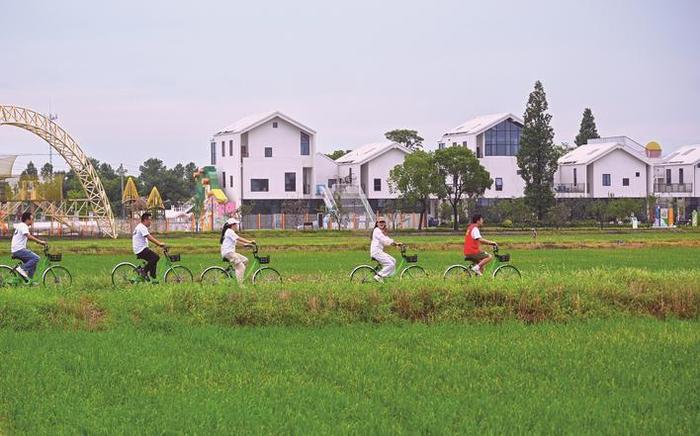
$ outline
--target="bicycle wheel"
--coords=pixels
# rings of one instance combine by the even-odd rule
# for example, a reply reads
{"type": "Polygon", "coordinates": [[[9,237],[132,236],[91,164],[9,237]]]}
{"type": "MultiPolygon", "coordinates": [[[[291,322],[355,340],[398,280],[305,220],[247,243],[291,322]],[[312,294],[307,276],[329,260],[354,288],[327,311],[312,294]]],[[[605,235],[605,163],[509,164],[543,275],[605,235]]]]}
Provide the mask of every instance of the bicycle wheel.
{"type": "Polygon", "coordinates": [[[58,265],[54,265],[45,270],[42,276],[42,281],[44,286],[48,288],[54,289],[65,288],[70,287],[72,283],[72,277],[69,271],[65,267],[58,265]]]}
{"type": "Polygon", "coordinates": [[[193,274],[189,269],[182,265],[175,265],[166,270],[164,276],[164,282],[170,284],[193,283],[193,274]]]}
{"type": "Polygon", "coordinates": [[[281,283],[282,279],[280,273],[272,267],[262,267],[255,272],[252,277],[252,283],[255,285],[260,284],[264,284],[281,283]]]}
{"type": "Polygon", "coordinates": [[[212,266],[207,268],[201,273],[200,278],[200,283],[208,285],[213,285],[222,283],[226,280],[231,278],[230,274],[224,268],[217,266],[212,266]]]}
{"type": "Polygon", "coordinates": [[[471,278],[472,274],[471,270],[467,266],[456,264],[447,268],[443,275],[443,280],[456,281],[454,282],[467,280],[471,278]]]}
{"type": "Polygon", "coordinates": [[[3,287],[8,287],[15,286],[19,283],[20,279],[18,275],[14,269],[8,266],[4,265],[0,265],[0,287],[5,288],[3,287]]]}
{"type": "Polygon", "coordinates": [[[139,274],[136,266],[128,262],[122,262],[114,267],[111,274],[112,282],[115,287],[119,287],[130,286],[145,281],[139,274]]]}
{"type": "Polygon", "coordinates": [[[361,284],[374,282],[374,277],[377,273],[377,270],[368,265],[361,265],[355,268],[354,268],[350,275],[350,279],[351,283],[361,284]]]}
{"type": "Polygon", "coordinates": [[[508,264],[505,265],[502,265],[496,268],[493,274],[493,279],[506,280],[510,280],[517,279],[521,278],[521,274],[515,266],[508,264]]]}
{"type": "Polygon", "coordinates": [[[402,279],[419,279],[426,278],[427,274],[421,266],[417,265],[410,265],[402,270],[400,277],[402,279]]]}

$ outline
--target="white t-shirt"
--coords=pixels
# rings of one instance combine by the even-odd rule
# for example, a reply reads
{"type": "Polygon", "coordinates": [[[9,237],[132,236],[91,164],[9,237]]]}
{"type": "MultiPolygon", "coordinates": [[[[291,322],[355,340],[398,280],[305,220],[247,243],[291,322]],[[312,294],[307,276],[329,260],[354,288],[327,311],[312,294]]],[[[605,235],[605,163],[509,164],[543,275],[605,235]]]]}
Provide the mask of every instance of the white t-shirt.
{"type": "Polygon", "coordinates": [[[139,223],[135,228],[133,232],[132,239],[132,245],[134,254],[138,254],[146,248],[148,248],[149,244],[147,237],[150,234],[148,229],[143,223],[139,223]]]}
{"type": "Polygon", "coordinates": [[[28,239],[27,235],[29,234],[29,227],[23,222],[14,226],[14,232],[11,244],[11,252],[14,253],[21,250],[26,248],[28,239]]]}
{"type": "Polygon", "coordinates": [[[224,257],[227,253],[236,252],[236,242],[240,237],[235,233],[233,229],[230,228],[225,231],[224,236],[223,242],[221,244],[221,256],[224,257]]]}
{"type": "Polygon", "coordinates": [[[471,234],[472,239],[476,240],[481,239],[481,234],[479,228],[476,226],[475,225],[472,229],[471,234]]]}
{"type": "Polygon", "coordinates": [[[384,248],[394,243],[393,239],[392,239],[385,235],[383,231],[377,227],[373,230],[372,239],[370,249],[370,254],[378,253],[383,252],[384,248]]]}

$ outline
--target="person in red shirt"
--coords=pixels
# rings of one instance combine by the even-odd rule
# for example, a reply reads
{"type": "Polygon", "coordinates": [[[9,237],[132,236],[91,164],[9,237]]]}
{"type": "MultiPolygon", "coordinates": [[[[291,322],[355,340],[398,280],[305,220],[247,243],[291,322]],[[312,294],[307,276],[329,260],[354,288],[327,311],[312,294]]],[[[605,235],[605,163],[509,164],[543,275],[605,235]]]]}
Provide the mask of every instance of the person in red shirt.
{"type": "Polygon", "coordinates": [[[464,251],[465,260],[470,261],[475,264],[472,267],[472,271],[481,277],[484,267],[493,260],[493,255],[481,250],[480,244],[483,243],[497,247],[497,243],[483,238],[481,237],[480,228],[484,222],[483,216],[476,214],[472,218],[472,224],[469,225],[465,234],[464,251]]]}

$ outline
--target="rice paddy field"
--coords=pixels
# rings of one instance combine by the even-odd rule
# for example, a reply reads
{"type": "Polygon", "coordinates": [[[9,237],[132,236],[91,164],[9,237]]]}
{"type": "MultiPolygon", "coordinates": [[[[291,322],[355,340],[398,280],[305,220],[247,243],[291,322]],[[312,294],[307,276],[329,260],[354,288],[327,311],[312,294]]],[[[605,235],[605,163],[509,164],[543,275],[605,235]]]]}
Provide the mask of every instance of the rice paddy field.
{"type": "MultiPolygon", "coordinates": [[[[488,278],[448,281],[441,279],[446,266],[461,262],[461,233],[395,233],[395,238],[406,243],[429,275],[423,280],[389,280],[386,284],[352,285],[347,277],[354,265],[368,262],[368,234],[340,232],[260,232],[243,234],[255,238],[285,279],[279,284],[256,286],[181,284],[140,285],[124,289],[112,287],[109,274],[116,262],[132,259],[129,239],[52,241],[52,251],[63,252],[63,263],[75,276],[70,289],[0,288],[0,434],[216,434],[302,433],[306,434],[583,433],[693,434],[700,428],[700,266],[700,231],[606,230],[540,231],[536,240],[528,232],[485,230],[485,237],[497,240],[524,275],[520,280],[499,281],[488,278]]],[[[219,265],[217,234],[196,236],[162,235],[196,276],[208,265],[219,265]]]]}

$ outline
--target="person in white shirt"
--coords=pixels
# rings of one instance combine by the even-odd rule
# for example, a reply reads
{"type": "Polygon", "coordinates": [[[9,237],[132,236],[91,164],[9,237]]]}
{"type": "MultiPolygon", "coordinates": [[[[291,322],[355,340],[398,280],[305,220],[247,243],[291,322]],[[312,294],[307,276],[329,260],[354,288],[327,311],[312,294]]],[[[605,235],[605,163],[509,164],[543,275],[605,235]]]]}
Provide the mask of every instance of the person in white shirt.
{"type": "Polygon", "coordinates": [[[379,217],[372,232],[371,240],[370,253],[371,257],[381,264],[383,268],[374,276],[374,280],[381,283],[383,279],[393,274],[395,270],[396,260],[391,256],[384,252],[384,248],[391,245],[398,246],[404,245],[387,236],[388,230],[385,218],[379,217]]]}
{"type": "Polygon", "coordinates": [[[14,226],[14,231],[11,244],[11,251],[12,257],[20,260],[24,263],[15,270],[26,280],[31,280],[35,273],[38,262],[40,257],[27,248],[27,241],[31,240],[44,246],[48,243],[39,239],[32,235],[29,228],[34,223],[34,218],[32,212],[24,212],[21,218],[22,222],[14,226]]]}
{"type": "Polygon", "coordinates": [[[137,258],[147,262],[146,268],[147,280],[150,276],[151,283],[157,283],[156,277],[157,273],[157,266],[160,256],[149,248],[149,241],[164,249],[166,245],[158,240],[150,234],[149,229],[152,222],[152,215],[147,212],[141,215],[141,222],[134,229],[132,236],[132,245],[133,251],[137,258]]]}
{"type": "Polygon", "coordinates": [[[231,218],[223,225],[220,241],[221,247],[220,251],[222,258],[228,261],[233,265],[238,282],[242,283],[245,271],[248,261],[246,257],[236,252],[236,244],[239,242],[246,245],[252,245],[256,243],[255,240],[249,240],[241,237],[236,233],[239,229],[239,222],[236,218],[231,218]]]}

